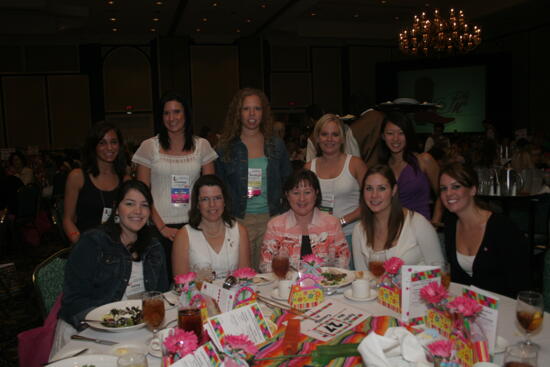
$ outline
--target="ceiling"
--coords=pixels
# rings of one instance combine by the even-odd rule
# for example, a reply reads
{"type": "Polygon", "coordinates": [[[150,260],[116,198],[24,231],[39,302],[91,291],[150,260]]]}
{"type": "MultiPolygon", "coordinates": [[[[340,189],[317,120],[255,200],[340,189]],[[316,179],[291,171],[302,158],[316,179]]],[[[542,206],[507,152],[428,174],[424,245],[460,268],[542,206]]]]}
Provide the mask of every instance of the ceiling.
{"type": "MultiPolygon", "coordinates": [[[[496,28],[503,31],[511,26],[510,19],[516,19],[518,12],[522,11],[530,16],[529,25],[542,20],[534,19],[548,12],[537,12],[533,5],[540,0],[501,0],[497,1],[467,0],[237,0],[0,0],[0,42],[20,42],[24,40],[55,42],[69,41],[83,43],[92,42],[111,43],[148,40],[157,36],[178,37],[189,37],[196,43],[232,43],[240,38],[261,35],[271,37],[339,38],[349,42],[370,40],[378,42],[395,42],[396,35],[415,15],[424,10],[430,12],[437,7],[444,15],[455,3],[459,3],[469,21],[482,27],[484,36],[495,33],[496,28]]],[[[516,21],[516,26],[526,25],[524,21],[516,21]]]]}

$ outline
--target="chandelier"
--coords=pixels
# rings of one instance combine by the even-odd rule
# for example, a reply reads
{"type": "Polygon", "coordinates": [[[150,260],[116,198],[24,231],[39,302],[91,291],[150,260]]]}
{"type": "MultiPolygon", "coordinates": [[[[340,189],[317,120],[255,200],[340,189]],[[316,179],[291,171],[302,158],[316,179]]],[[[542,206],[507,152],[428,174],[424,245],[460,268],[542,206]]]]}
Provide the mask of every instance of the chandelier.
{"type": "Polygon", "coordinates": [[[400,49],[404,54],[411,55],[435,55],[465,53],[469,52],[477,47],[481,42],[481,29],[476,26],[471,27],[465,22],[463,10],[459,10],[457,16],[454,9],[450,9],[450,14],[448,20],[441,16],[436,8],[432,20],[423,12],[420,17],[414,15],[414,21],[410,29],[405,30],[399,34],[399,45],[400,49]]]}

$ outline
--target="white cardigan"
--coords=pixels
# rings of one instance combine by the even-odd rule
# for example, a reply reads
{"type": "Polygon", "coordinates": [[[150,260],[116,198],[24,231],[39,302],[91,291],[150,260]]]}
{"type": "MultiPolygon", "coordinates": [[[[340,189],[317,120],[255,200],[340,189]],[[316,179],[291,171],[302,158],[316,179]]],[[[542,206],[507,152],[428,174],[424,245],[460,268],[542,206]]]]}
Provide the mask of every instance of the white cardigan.
{"type": "MultiPolygon", "coordinates": [[[[388,250],[386,258],[399,257],[408,265],[428,265],[434,262],[441,262],[444,260],[438,236],[430,222],[422,215],[411,211],[407,211],[402,229],[396,245],[388,250]]],[[[370,256],[374,252],[372,248],[366,245],[367,239],[366,233],[360,221],[355,227],[352,236],[352,247],[354,264],[356,270],[367,270],[370,256]]]]}

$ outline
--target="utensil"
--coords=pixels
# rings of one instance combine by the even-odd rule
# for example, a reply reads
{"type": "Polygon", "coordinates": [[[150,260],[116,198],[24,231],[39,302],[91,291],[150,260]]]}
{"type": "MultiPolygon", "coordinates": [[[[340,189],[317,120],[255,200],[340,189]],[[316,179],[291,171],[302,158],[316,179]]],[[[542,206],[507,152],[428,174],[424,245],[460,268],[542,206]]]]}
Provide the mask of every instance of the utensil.
{"type": "Polygon", "coordinates": [[[101,339],[91,338],[79,335],[73,335],[72,334],[71,339],[76,340],[90,341],[96,343],[106,345],[114,345],[119,343],[117,342],[101,339]]]}
{"type": "Polygon", "coordinates": [[[62,358],[57,359],[43,364],[43,366],[46,366],[66,359],[78,356],[88,351],[89,349],[87,348],[85,348],[77,352],[62,358]]]}
{"type": "Polygon", "coordinates": [[[162,295],[163,299],[172,307],[176,305],[176,304],[172,302],[163,294],[162,295]]]}

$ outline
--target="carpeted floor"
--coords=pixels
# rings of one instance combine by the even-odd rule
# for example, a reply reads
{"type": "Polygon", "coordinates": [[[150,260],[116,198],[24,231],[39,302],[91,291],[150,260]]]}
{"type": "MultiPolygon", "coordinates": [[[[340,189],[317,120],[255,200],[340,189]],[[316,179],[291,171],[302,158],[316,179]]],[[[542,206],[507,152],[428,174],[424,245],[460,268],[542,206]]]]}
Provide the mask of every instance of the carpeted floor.
{"type": "Polygon", "coordinates": [[[64,247],[62,240],[55,233],[55,227],[41,237],[41,244],[35,247],[23,243],[19,240],[12,240],[9,236],[0,238],[0,264],[15,263],[16,276],[20,284],[19,289],[7,292],[4,286],[0,290],[0,367],[12,367],[18,366],[17,345],[17,333],[36,327],[41,326],[43,321],[34,291],[32,281],[32,274],[35,267],[42,261],[58,250],[64,247]]]}

